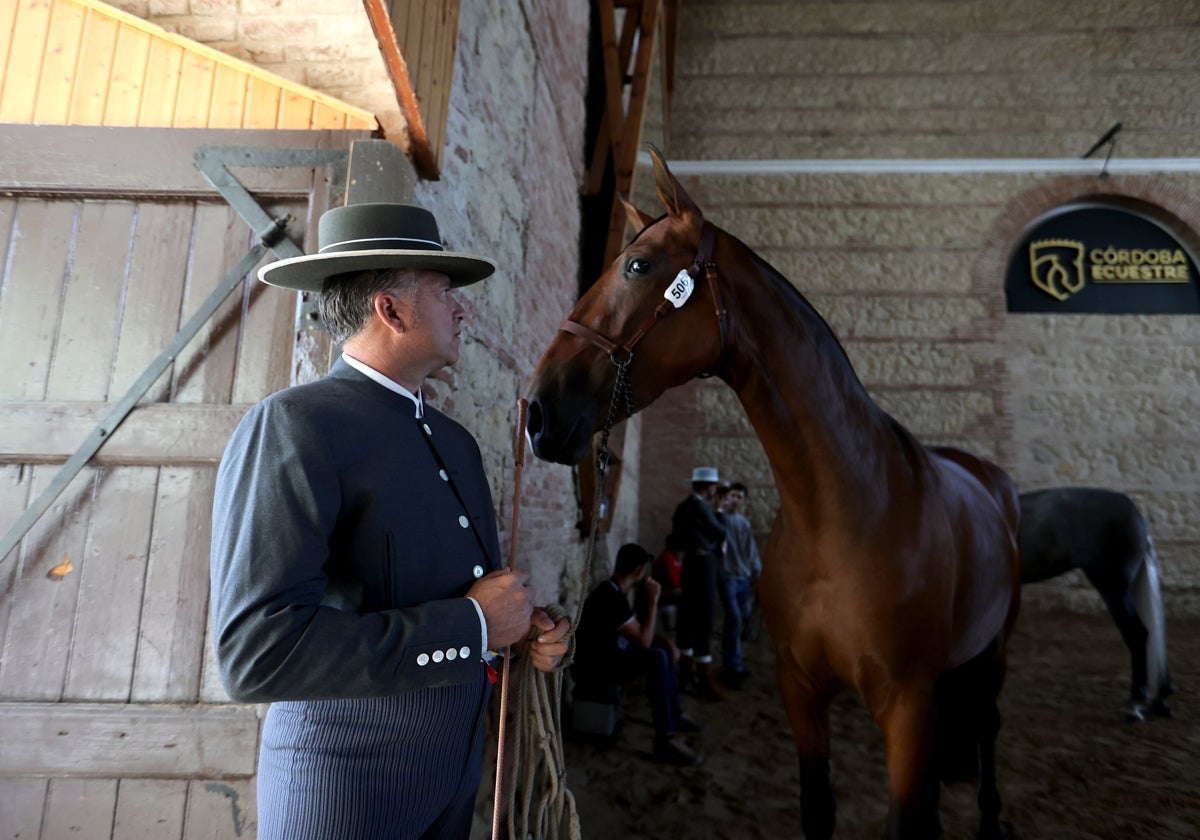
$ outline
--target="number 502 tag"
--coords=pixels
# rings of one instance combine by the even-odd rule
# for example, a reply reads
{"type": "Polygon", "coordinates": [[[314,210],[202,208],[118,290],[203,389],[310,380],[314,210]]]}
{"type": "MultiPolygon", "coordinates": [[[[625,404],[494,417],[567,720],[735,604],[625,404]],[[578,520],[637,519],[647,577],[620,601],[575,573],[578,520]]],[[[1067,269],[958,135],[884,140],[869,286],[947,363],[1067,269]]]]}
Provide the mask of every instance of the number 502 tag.
{"type": "Polygon", "coordinates": [[[691,275],[685,270],[681,270],[665,291],[664,298],[673,304],[675,308],[680,308],[690,297],[694,289],[694,281],[691,275]]]}

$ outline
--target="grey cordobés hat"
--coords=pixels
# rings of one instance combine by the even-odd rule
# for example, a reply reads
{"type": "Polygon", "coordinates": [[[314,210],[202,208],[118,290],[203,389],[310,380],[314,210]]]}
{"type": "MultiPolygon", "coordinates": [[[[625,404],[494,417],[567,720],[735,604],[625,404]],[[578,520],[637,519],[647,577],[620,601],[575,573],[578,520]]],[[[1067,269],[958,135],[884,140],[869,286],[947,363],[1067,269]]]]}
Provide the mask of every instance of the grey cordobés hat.
{"type": "Polygon", "coordinates": [[[386,268],[406,268],[435,270],[449,275],[452,287],[461,287],[484,279],[494,273],[497,265],[487,258],[444,250],[435,218],[431,212],[418,206],[395,203],[362,203],[333,208],[321,214],[318,225],[318,253],[276,261],[259,268],[259,280],[271,285],[303,291],[320,292],[326,278],[343,273],[386,268]]]}

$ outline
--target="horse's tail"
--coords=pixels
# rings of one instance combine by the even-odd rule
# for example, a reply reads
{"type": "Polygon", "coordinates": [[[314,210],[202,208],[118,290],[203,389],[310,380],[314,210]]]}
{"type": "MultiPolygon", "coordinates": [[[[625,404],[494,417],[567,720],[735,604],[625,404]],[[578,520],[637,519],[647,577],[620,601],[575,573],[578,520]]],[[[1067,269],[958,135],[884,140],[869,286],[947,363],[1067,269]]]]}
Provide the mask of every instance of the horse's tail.
{"type": "Polygon", "coordinates": [[[1147,683],[1152,693],[1151,698],[1164,699],[1173,692],[1167,661],[1165,625],[1165,619],[1157,566],[1157,554],[1151,537],[1147,534],[1142,563],[1139,568],[1133,584],[1134,604],[1137,614],[1147,631],[1146,653],[1147,683]]]}

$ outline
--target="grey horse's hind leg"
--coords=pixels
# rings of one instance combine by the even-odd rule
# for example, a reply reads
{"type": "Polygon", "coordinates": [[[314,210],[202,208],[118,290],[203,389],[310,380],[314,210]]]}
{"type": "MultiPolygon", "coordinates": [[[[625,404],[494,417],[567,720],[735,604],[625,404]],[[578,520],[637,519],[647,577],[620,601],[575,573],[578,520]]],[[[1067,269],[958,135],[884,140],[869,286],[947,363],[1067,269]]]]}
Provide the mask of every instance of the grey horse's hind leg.
{"type": "Polygon", "coordinates": [[[1128,721],[1144,720],[1151,701],[1150,690],[1148,685],[1146,648],[1149,632],[1136,613],[1130,590],[1116,592],[1109,590],[1100,593],[1121,634],[1123,640],[1130,653],[1131,663],[1131,686],[1129,700],[1121,709],[1122,716],[1128,721]]]}

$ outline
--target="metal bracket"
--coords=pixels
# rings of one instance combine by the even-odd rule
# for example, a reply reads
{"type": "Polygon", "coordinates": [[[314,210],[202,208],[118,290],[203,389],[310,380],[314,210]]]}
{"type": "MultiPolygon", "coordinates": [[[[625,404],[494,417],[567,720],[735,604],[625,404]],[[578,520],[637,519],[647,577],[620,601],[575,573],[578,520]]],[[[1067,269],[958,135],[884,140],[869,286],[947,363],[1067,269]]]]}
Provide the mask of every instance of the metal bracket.
{"type": "MultiPolygon", "coordinates": [[[[195,165],[251,228],[260,233],[272,220],[241,182],[228,170],[230,166],[277,168],[299,167],[326,168],[329,173],[329,193],[342,197],[346,190],[349,153],[343,149],[271,148],[261,147],[199,147],[195,154],[195,165]]],[[[309,331],[323,328],[317,312],[315,295],[298,292],[295,324],[298,331],[309,331]]],[[[289,239],[272,248],[280,260],[303,255],[303,250],[289,239]]]]}

